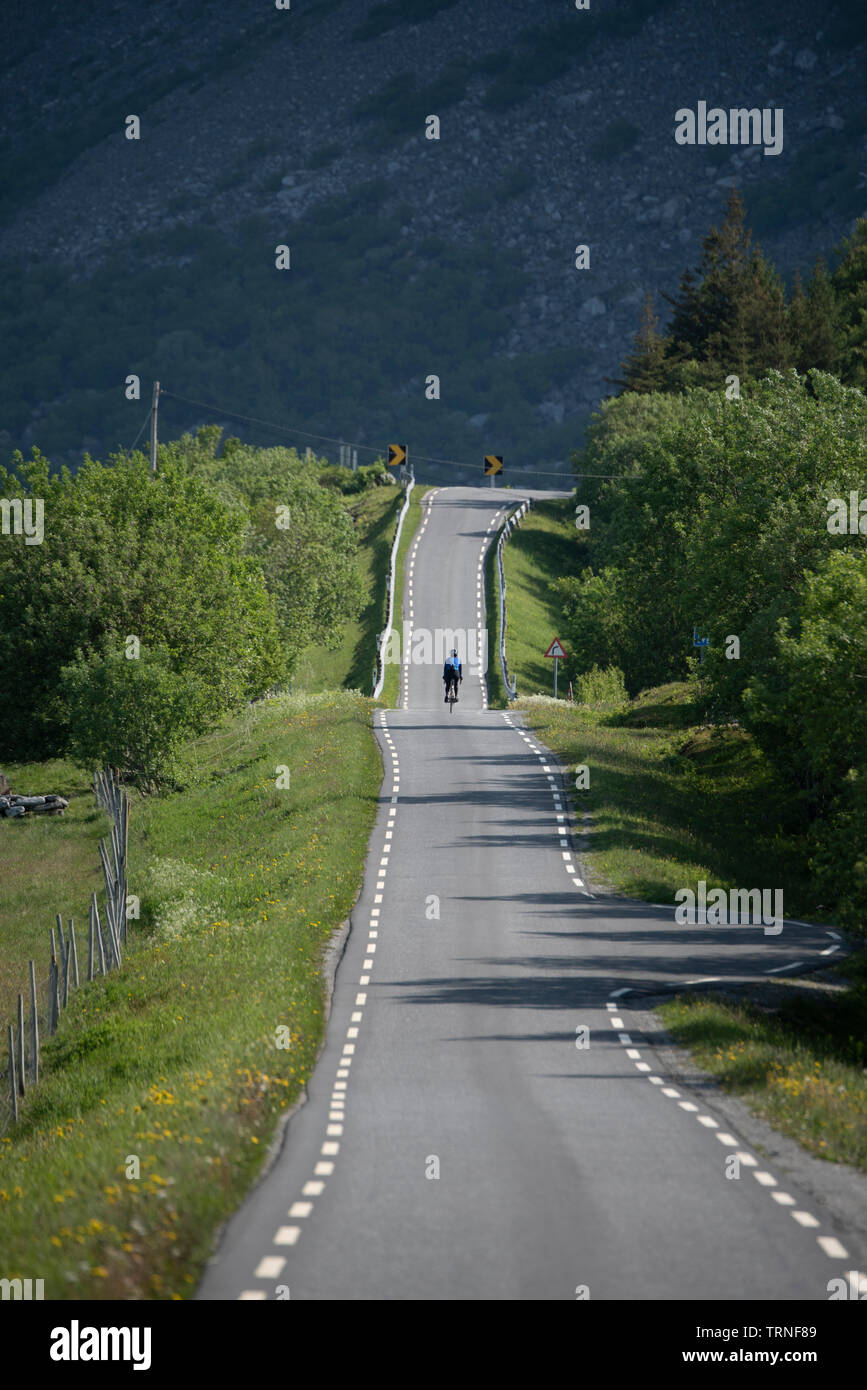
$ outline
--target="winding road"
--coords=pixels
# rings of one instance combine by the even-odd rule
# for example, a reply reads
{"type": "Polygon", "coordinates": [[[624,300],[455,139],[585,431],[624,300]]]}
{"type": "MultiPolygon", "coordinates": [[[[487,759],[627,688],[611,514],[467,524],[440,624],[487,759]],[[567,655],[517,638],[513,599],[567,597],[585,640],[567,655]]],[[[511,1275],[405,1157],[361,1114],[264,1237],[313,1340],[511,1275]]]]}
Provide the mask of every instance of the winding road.
{"type": "Polygon", "coordinates": [[[715,1106],[714,1091],[672,1083],[650,1037],[636,1026],[643,1000],[708,979],[753,979],[787,972],[838,948],[825,930],[791,922],[775,937],[755,927],[678,926],[672,911],[593,891],[583,866],[561,767],[513,712],[488,710],[483,672],[467,661],[460,700],[451,716],[442,701],[441,650],[425,661],[425,635],[446,627],[469,634],[470,653],[484,617],[481,558],[505,516],[527,493],[454,487],[429,493],[409,554],[402,615],[408,631],[398,709],[374,714],[386,772],[363,885],[337,972],[325,1045],[303,1103],[287,1124],[278,1157],[228,1225],[198,1291],[199,1299],[443,1300],[827,1299],[828,1279],[867,1265],[857,1237],[749,1145],[715,1106]]]}

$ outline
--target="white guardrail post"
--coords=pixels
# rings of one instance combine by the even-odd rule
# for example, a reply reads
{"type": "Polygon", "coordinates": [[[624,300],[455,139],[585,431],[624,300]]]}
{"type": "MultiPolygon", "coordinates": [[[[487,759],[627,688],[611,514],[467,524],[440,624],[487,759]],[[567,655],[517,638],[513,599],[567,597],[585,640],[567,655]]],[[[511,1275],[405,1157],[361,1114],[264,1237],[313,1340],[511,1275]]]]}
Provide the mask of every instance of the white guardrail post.
{"type": "Polygon", "coordinates": [[[380,634],[377,648],[376,669],[372,698],[377,699],[381,692],[384,680],[383,653],[393,624],[395,568],[403,523],[409,508],[411,493],[414,486],[414,478],[409,479],[404,502],[399,517],[391,553],[388,580],[388,605],[386,626],[380,634]]]}
{"type": "Polygon", "coordinates": [[[499,651],[502,676],[508,699],[513,700],[517,699],[517,686],[510,679],[507,665],[505,644],[506,632],[506,584],[503,560],[503,549],[505,541],[530,508],[531,500],[526,498],[517,509],[508,516],[502,529],[497,544],[497,556],[499,599],[499,614],[500,636],[499,651]]]}

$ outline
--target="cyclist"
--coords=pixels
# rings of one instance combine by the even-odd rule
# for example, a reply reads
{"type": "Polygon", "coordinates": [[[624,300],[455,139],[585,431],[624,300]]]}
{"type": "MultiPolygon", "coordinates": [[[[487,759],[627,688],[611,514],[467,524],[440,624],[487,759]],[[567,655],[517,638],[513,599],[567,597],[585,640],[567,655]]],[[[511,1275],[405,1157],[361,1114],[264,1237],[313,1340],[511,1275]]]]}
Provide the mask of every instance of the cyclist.
{"type": "Polygon", "coordinates": [[[455,700],[457,697],[458,684],[462,681],[462,667],[456,648],[446,659],[443,670],[443,679],[445,687],[444,702],[448,702],[450,690],[454,686],[455,700]]]}

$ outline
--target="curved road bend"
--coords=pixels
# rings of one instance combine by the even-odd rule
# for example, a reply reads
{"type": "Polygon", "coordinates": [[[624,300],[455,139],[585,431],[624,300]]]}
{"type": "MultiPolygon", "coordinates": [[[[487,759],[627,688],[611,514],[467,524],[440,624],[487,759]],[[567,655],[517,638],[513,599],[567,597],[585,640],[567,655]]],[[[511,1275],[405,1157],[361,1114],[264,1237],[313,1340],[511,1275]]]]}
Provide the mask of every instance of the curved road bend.
{"type": "MultiPolygon", "coordinates": [[[[827,1299],[826,1282],[851,1267],[865,1269],[865,1251],[781,1173],[770,1169],[698,1094],[670,1085],[650,1048],[629,1034],[629,994],[714,977],[746,978],[815,958],[830,945],[826,932],[791,924],[776,938],[754,928],[676,927],[671,910],[590,894],[567,825],[559,766],[508,711],[487,711],[483,681],[467,663],[460,701],[451,715],[443,704],[439,661],[403,668],[400,708],[374,716],[386,772],[362,890],[336,980],[326,1044],[309,1084],[309,1098],[288,1124],[279,1158],[229,1223],[196,1297],[213,1299],[293,1298],[349,1300],[573,1300],[582,1284],[594,1299],[827,1299]],[[741,1178],[725,1178],[727,1156],[741,1154],[741,1178]],[[578,1028],[588,1029],[589,1047],[575,1047],[578,1028]]],[[[480,628],[480,558],[500,522],[524,493],[452,487],[430,494],[409,557],[403,613],[422,657],[423,630],[480,628]]]]}

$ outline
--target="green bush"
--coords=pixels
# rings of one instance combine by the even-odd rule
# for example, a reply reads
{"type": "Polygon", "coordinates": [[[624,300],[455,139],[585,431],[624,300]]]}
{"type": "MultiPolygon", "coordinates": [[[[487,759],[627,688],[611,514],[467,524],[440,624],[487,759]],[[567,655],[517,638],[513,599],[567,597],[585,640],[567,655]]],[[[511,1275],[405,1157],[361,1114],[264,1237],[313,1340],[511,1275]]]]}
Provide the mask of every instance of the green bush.
{"type": "Polygon", "coordinates": [[[66,707],[68,724],[68,753],[85,768],[114,767],[123,779],[136,783],[143,790],[154,789],[173,774],[175,758],[186,739],[205,730],[207,705],[201,684],[191,676],[175,673],[165,648],[143,649],[138,659],[128,659],[123,650],[109,648],[103,653],[81,656],[60,671],[60,693],[66,707]]]}
{"type": "Polygon", "coordinates": [[[574,686],[574,696],[577,703],[595,705],[608,705],[622,707],[628,703],[628,696],[626,691],[623,673],[619,668],[612,666],[602,669],[595,665],[589,671],[577,677],[574,686]]]}
{"type": "Polygon", "coordinates": [[[17,457],[18,484],[0,468],[0,495],[24,494],[44,502],[44,535],[42,544],[0,547],[0,670],[26,672],[26,679],[0,682],[0,750],[6,756],[44,756],[65,747],[69,732],[67,703],[56,679],[59,668],[108,652],[129,635],[137,637],[143,650],[166,649],[177,676],[198,680],[211,719],[270,688],[286,671],[277,619],[260,562],[244,551],[248,518],[242,506],[230,504],[202,480],[192,477],[183,459],[161,449],[155,480],[143,455],[102,463],[86,458],[78,473],[50,474],[48,461],[36,452],[29,462],[17,457]]]}
{"type": "Polygon", "coordinates": [[[388,471],[380,459],[369,465],[363,465],[356,470],[352,470],[340,465],[329,465],[321,469],[318,479],[321,486],[334,489],[345,495],[352,495],[365,491],[368,487],[388,478],[388,471]]]}

